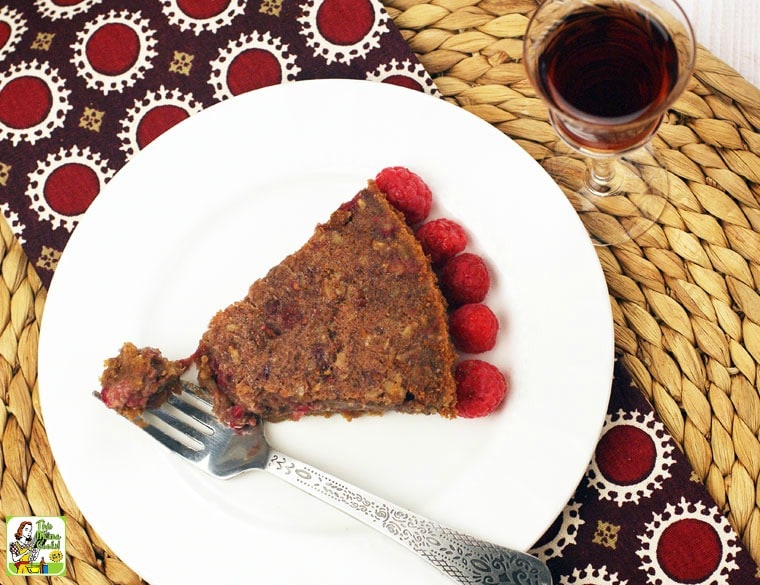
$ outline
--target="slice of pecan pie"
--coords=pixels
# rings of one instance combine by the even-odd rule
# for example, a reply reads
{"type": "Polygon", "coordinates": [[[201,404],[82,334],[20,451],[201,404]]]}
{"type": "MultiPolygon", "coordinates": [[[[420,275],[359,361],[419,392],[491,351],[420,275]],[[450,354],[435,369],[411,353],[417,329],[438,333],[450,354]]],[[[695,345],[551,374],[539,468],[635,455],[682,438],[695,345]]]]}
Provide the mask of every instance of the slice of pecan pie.
{"type": "Polygon", "coordinates": [[[310,241],[251,286],[246,297],[215,315],[201,341],[196,358],[199,369],[199,384],[214,393],[217,416],[235,427],[252,413],[268,421],[296,419],[306,414],[341,414],[349,418],[362,413],[382,413],[389,410],[455,416],[456,389],[452,372],[455,356],[447,328],[446,305],[427,257],[401,214],[390,205],[372,182],[352,200],[334,212],[327,223],[318,226],[310,241]]]}

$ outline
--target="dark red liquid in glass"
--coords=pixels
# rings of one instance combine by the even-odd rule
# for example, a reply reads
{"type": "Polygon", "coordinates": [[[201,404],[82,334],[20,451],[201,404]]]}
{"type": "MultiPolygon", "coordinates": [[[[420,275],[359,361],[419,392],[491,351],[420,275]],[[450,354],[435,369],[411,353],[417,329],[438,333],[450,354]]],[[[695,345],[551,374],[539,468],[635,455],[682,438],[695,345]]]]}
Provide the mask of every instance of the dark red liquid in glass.
{"type": "Polygon", "coordinates": [[[619,151],[635,146],[646,140],[657,127],[659,120],[651,117],[668,97],[678,79],[678,55],[674,41],[666,29],[649,14],[624,5],[583,7],[564,18],[550,34],[538,59],[538,82],[553,109],[560,113],[555,119],[561,133],[580,146],[596,150],[619,151]],[[630,124],[624,132],[617,132],[616,127],[630,124]],[[577,126],[570,119],[578,120],[577,126]]]}

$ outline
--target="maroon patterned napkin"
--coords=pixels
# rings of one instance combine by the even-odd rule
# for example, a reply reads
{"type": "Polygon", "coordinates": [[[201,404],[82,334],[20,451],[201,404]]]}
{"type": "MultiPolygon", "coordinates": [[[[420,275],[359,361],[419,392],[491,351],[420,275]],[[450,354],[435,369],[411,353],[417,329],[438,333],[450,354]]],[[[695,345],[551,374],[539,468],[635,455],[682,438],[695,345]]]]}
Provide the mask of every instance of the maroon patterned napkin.
{"type": "MultiPolygon", "coordinates": [[[[394,83],[435,94],[434,84],[414,56],[377,0],[38,0],[12,0],[0,6],[0,208],[46,286],[70,234],[102,187],[133,155],[174,124],[219,101],[267,85],[314,78],[352,78],[394,83]]],[[[624,371],[617,371],[606,422],[595,455],[575,495],[532,551],[547,561],[558,585],[694,584],[755,583],[756,566],[657,418],[639,390],[632,387],[624,371]]]]}
{"type": "Polygon", "coordinates": [[[547,562],[557,585],[739,585],[757,583],[760,576],[757,566],[673,440],[641,391],[632,385],[630,378],[621,366],[616,365],[610,403],[597,447],[584,477],[573,497],[552,526],[534,546],[532,552],[547,562]]]}

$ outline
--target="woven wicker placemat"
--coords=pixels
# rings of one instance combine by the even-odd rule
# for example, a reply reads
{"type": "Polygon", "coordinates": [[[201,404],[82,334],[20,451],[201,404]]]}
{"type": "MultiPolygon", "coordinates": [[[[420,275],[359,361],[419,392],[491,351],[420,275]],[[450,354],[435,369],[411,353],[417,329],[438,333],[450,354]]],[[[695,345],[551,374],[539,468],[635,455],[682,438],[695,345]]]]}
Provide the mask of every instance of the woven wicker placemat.
{"type": "MultiPolygon", "coordinates": [[[[618,354],[641,390],[646,394],[694,468],[745,543],[754,560],[760,561],[760,395],[760,91],[707,51],[700,48],[695,75],[684,97],[676,104],[654,142],[670,173],[675,192],[658,225],[632,243],[597,249],[610,291],[618,354]]],[[[28,578],[28,583],[137,584],[142,580],[114,555],[88,524],[66,489],[51,454],[40,413],[37,390],[37,341],[46,292],[6,222],[0,222],[0,421],[2,440],[0,499],[3,509],[20,514],[67,515],[67,551],[71,557],[66,578],[28,578]]],[[[545,166],[561,186],[575,159],[558,141],[547,119],[547,112],[527,82],[521,62],[523,33],[536,0],[385,0],[388,11],[447,99],[488,121],[515,140],[545,166]]],[[[451,148],[478,149],[478,144],[463,144],[454,136],[451,148]]],[[[617,210],[611,208],[603,218],[614,226],[617,210]]],[[[0,572],[2,584],[11,579],[0,572]]],[[[13,585],[24,582],[14,576],[13,585]]]]}
{"type": "MultiPolygon", "coordinates": [[[[656,226],[632,243],[597,250],[611,294],[618,354],[640,389],[645,392],[693,467],[745,543],[756,562],[760,559],[760,440],[760,396],[760,144],[760,90],[700,46],[695,74],[684,96],[675,105],[654,141],[657,155],[669,171],[672,185],[671,200],[656,226]]],[[[389,0],[386,5],[399,28],[446,98],[490,122],[530,152],[563,187],[576,165],[576,158],[561,144],[548,122],[547,111],[527,82],[522,63],[522,38],[529,16],[538,3],[533,0],[433,0],[389,0]]],[[[608,209],[602,223],[614,229],[618,210],[608,209]]]]}

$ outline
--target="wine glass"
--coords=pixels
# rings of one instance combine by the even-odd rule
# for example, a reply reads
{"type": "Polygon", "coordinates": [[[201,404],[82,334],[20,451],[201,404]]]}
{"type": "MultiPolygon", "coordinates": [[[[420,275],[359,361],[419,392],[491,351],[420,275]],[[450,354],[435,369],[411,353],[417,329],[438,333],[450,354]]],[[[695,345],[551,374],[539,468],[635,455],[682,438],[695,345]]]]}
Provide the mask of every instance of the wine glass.
{"type": "Polygon", "coordinates": [[[548,106],[550,120],[556,132],[571,149],[566,156],[546,161],[544,167],[564,186],[596,245],[617,245],[636,238],[647,231],[661,216],[669,196],[668,172],[658,161],[650,143],[668,109],[683,92],[693,71],[696,51],[695,39],[688,18],[675,0],[545,0],[537,9],[529,22],[524,41],[524,60],[528,77],[539,96],[548,106]]]}

